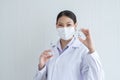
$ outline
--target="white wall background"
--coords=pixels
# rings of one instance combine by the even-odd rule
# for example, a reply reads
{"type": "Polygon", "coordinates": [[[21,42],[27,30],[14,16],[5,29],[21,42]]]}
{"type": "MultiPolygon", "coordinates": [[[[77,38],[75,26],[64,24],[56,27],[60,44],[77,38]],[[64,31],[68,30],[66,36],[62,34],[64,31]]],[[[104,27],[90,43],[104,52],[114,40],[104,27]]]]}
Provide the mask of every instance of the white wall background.
{"type": "Polygon", "coordinates": [[[57,14],[62,10],[70,10],[74,12],[77,16],[80,29],[82,27],[89,28],[91,31],[97,50],[99,53],[101,57],[104,68],[106,80],[120,80],[120,73],[119,75],[120,69],[120,0],[0,0],[0,80],[33,80],[33,76],[34,76],[37,69],[38,58],[41,52],[44,50],[49,48],[49,42],[57,40],[55,29],[55,22],[57,14]]]}

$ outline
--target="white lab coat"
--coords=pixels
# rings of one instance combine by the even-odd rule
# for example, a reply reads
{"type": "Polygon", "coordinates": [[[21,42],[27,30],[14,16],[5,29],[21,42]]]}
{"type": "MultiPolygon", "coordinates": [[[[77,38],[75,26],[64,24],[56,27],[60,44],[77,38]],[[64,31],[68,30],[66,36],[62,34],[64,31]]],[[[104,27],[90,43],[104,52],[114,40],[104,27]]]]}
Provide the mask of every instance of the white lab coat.
{"type": "Polygon", "coordinates": [[[66,49],[60,56],[57,48],[57,45],[52,46],[52,54],[54,55],[48,62],[43,69],[37,72],[34,78],[34,80],[103,80],[104,75],[103,72],[102,66],[100,61],[99,58],[99,57],[96,51],[94,53],[90,54],[86,46],[76,38],[72,44],[68,49],[66,49]]]}

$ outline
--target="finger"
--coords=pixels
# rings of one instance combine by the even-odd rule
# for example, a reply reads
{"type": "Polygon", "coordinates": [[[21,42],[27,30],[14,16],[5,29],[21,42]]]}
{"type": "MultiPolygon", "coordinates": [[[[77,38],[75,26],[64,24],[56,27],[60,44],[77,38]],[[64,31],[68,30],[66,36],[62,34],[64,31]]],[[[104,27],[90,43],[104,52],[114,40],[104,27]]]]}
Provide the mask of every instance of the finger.
{"type": "Polygon", "coordinates": [[[43,56],[48,57],[46,56],[51,56],[52,55],[51,52],[44,52],[43,56]]]}
{"type": "Polygon", "coordinates": [[[47,49],[49,50],[45,50],[44,52],[51,52],[51,49],[47,49]]]}
{"type": "Polygon", "coordinates": [[[81,29],[81,30],[86,37],[90,37],[90,33],[89,29],[83,29],[85,28],[81,29]]]}
{"type": "Polygon", "coordinates": [[[89,32],[88,29],[84,29],[84,28],[80,30],[86,35],[88,35],[89,32]]]}
{"type": "Polygon", "coordinates": [[[48,55],[47,58],[50,58],[54,55],[48,55]]]}
{"type": "Polygon", "coordinates": [[[84,40],[80,37],[78,37],[81,42],[84,42],[84,40]]]}
{"type": "Polygon", "coordinates": [[[40,56],[40,57],[45,56],[45,57],[49,54],[47,52],[43,52],[40,56]]]}
{"type": "Polygon", "coordinates": [[[43,55],[47,55],[46,56],[51,54],[48,52],[44,52],[43,55]]]}
{"type": "Polygon", "coordinates": [[[47,55],[49,52],[52,52],[52,50],[48,49],[50,50],[46,50],[42,53],[45,54],[47,55]]]}

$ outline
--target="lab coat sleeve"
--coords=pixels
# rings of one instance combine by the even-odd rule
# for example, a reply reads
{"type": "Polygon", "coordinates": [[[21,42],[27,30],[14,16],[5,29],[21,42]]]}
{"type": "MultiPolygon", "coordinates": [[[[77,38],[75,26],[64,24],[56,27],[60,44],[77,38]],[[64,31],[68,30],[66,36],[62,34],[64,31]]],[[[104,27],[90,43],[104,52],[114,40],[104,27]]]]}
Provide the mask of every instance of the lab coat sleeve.
{"type": "Polygon", "coordinates": [[[85,54],[83,58],[81,70],[81,74],[83,79],[81,80],[104,80],[104,74],[103,69],[101,64],[100,59],[96,51],[95,52],[91,54],[89,53],[85,54]]]}
{"type": "Polygon", "coordinates": [[[46,77],[47,72],[46,67],[45,65],[44,68],[42,70],[38,71],[37,72],[34,78],[34,80],[47,80],[47,75],[46,77]]]}

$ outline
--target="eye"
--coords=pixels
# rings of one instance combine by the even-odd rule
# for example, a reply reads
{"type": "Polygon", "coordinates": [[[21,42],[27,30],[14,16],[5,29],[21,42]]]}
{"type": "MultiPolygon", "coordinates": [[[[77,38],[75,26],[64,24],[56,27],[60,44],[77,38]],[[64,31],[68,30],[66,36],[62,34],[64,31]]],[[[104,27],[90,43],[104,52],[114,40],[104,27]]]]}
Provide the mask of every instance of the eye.
{"type": "Polygon", "coordinates": [[[56,25],[59,27],[63,27],[65,25],[61,24],[56,25]]]}
{"type": "Polygon", "coordinates": [[[60,24],[59,26],[64,26],[60,24]]]}
{"type": "Polygon", "coordinates": [[[67,24],[68,27],[72,26],[72,24],[67,24]]]}
{"type": "Polygon", "coordinates": [[[62,27],[64,25],[61,24],[57,25],[62,27]]]}

